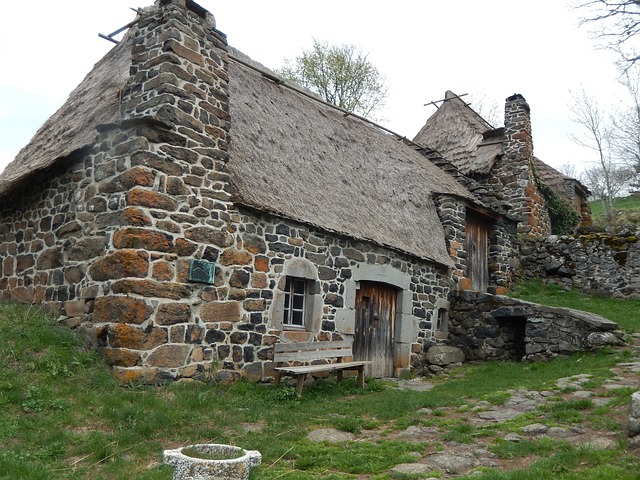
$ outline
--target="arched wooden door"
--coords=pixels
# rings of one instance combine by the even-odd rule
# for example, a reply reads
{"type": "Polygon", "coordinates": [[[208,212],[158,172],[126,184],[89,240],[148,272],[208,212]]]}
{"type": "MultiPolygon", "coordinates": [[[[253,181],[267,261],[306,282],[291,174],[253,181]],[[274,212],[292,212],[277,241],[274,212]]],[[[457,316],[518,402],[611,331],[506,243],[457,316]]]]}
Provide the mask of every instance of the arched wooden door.
{"type": "Polygon", "coordinates": [[[396,313],[397,290],[387,285],[371,282],[361,282],[356,294],[356,320],[354,342],[353,347],[354,359],[361,360],[368,360],[372,362],[365,371],[366,375],[377,378],[392,377],[394,370],[394,360],[393,343],[396,313]]]}

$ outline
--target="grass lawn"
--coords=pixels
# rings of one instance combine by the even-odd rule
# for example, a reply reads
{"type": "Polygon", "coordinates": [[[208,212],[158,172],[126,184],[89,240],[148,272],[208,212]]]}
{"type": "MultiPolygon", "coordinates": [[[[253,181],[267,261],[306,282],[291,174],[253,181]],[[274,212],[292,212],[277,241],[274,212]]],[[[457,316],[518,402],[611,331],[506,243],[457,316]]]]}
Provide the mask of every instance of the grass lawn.
{"type": "Polygon", "coordinates": [[[565,290],[562,286],[552,283],[546,284],[538,280],[529,282],[518,287],[509,293],[510,296],[545,305],[571,308],[596,313],[618,323],[623,331],[630,333],[640,332],[640,300],[625,300],[588,296],[575,289],[565,290]]]}
{"type": "MultiPolygon", "coordinates": [[[[611,350],[534,364],[499,362],[466,365],[448,377],[432,379],[437,385],[430,391],[398,390],[379,380],[368,379],[366,390],[359,390],[351,378],[339,384],[328,378],[305,388],[302,400],[296,400],[293,386],[278,386],[241,382],[228,386],[202,383],[179,383],[156,387],[119,384],[112,378],[99,355],[83,348],[77,336],[33,308],[0,303],[0,479],[20,479],[172,479],[172,468],[162,465],[162,450],[192,443],[228,443],[262,452],[264,464],[252,474],[252,479],[359,479],[382,480],[426,478],[421,476],[388,472],[396,464],[414,462],[416,452],[447,450],[447,442],[472,443],[478,438],[487,438],[498,458],[532,458],[524,470],[505,473],[485,467],[473,479],[638,479],[640,456],[625,449],[623,440],[615,450],[601,451],[585,450],[557,440],[533,440],[507,445],[501,437],[522,427],[524,421],[533,422],[535,417],[480,428],[464,422],[471,408],[478,400],[497,405],[510,396],[506,391],[513,388],[550,389],[558,378],[585,372],[592,374],[595,383],[611,375],[610,366],[629,357],[629,351],[611,350]],[[357,440],[333,444],[312,442],[306,438],[309,431],[329,427],[355,434],[357,440]],[[398,434],[411,426],[434,427],[444,433],[441,441],[430,445],[410,441],[398,434]],[[433,409],[428,418],[418,413],[423,408],[433,409]]],[[[625,429],[611,414],[613,408],[626,409],[630,391],[611,392],[611,406],[598,411],[591,403],[561,403],[534,415],[547,417],[552,424],[599,419],[608,429],[625,429]]],[[[442,472],[432,472],[432,476],[444,479],[442,472]]]]}
{"type": "MultiPolygon", "coordinates": [[[[622,218],[613,223],[621,223],[625,224],[638,223],[640,220],[640,195],[631,195],[631,196],[615,198],[614,201],[614,208],[622,218]]],[[[590,203],[592,217],[597,224],[599,224],[605,213],[605,209],[601,200],[597,200],[590,203]]]]}

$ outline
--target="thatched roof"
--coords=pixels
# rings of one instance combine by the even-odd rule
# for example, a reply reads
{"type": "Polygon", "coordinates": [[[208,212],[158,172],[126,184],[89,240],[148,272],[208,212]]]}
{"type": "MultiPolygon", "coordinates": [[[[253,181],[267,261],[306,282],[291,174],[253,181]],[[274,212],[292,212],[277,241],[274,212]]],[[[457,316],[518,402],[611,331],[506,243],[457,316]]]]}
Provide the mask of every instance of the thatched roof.
{"type": "Polygon", "coordinates": [[[457,167],[461,173],[468,175],[472,173],[487,173],[495,162],[496,156],[500,154],[502,150],[501,142],[485,141],[484,134],[493,128],[463,100],[451,91],[446,91],[445,100],[435,113],[430,117],[413,140],[420,144],[427,145],[436,150],[457,167]]]}
{"type": "Polygon", "coordinates": [[[256,71],[231,61],[230,70],[230,90],[232,123],[229,166],[233,180],[233,193],[238,202],[275,212],[290,218],[410,253],[448,265],[450,260],[445,247],[444,236],[432,197],[437,193],[445,193],[471,199],[472,195],[452,178],[404,143],[372,126],[344,114],[329,106],[306,98],[286,87],[278,85],[256,71]]]}
{"type": "MultiPolygon", "coordinates": [[[[433,194],[449,194],[474,201],[472,194],[410,146],[378,128],[274,82],[252,68],[230,61],[230,99],[231,119],[229,168],[234,202],[266,211],[330,231],[382,245],[448,266],[451,262],[446,249],[443,230],[433,202],[433,194]]],[[[74,151],[94,144],[99,124],[118,122],[119,91],[127,85],[132,45],[128,37],[102,60],[73,92],[63,107],[48,120],[0,177],[0,196],[7,193],[34,172],[46,168],[74,151]]]]}
{"type": "MultiPolygon", "coordinates": [[[[445,93],[445,100],[438,110],[430,117],[414,139],[418,143],[428,145],[436,150],[458,168],[460,172],[466,175],[480,174],[485,175],[489,173],[499,156],[503,154],[504,134],[504,128],[494,128],[487,122],[465,102],[450,90],[445,93]]],[[[570,203],[574,202],[566,188],[567,182],[573,182],[574,187],[585,196],[589,194],[588,189],[577,180],[566,176],[534,156],[534,166],[539,177],[553,190],[570,203]]]]}
{"type": "Polygon", "coordinates": [[[64,105],[48,119],[29,142],[6,168],[0,177],[0,196],[4,195],[34,172],[49,167],[58,160],[77,150],[93,143],[98,136],[97,125],[117,122],[119,115],[119,92],[129,78],[129,68],[131,64],[131,35],[124,37],[122,42],[107,53],[94,67],[77,88],[73,90],[64,105]]]}
{"type": "Polygon", "coordinates": [[[571,177],[565,175],[542,161],[535,156],[533,161],[536,173],[542,182],[543,182],[570,205],[574,203],[574,197],[575,193],[579,193],[587,197],[590,193],[589,189],[579,181],[571,177]]]}

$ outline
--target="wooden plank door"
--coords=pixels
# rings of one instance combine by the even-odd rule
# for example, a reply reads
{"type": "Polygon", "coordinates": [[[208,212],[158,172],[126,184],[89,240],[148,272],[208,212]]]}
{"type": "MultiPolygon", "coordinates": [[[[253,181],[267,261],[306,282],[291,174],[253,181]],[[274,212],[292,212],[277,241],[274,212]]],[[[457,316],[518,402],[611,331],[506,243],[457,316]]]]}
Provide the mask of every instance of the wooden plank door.
{"type": "Polygon", "coordinates": [[[468,270],[467,275],[471,282],[471,286],[472,290],[486,293],[489,281],[488,268],[488,228],[487,224],[478,218],[471,215],[467,215],[466,230],[467,239],[468,265],[468,270]]]}
{"type": "Polygon", "coordinates": [[[394,372],[394,360],[393,343],[396,313],[397,290],[387,285],[371,282],[361,282],[356,294],[356,320],[354,342],[353,347],[354,359],[373,361],[365,370],[366,375],[377,378],[392,377],[394,372]]]}

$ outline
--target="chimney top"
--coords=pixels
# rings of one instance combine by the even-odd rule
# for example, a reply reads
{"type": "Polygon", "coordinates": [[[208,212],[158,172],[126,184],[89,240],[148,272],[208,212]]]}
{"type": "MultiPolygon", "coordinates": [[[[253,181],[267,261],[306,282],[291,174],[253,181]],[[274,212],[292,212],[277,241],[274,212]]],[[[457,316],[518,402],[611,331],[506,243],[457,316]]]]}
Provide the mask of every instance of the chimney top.
{"type": "Polygon", "coordinates": [[[214,29],[216,28],[215,19],[213,15],[207,10],[201,6],[193,0],[157,0],[156,4],[162,7],[170,5],[177,5],[182,7],[193,12],[202,18],[208,21],[214,29]]]}
{"type": "Polygon", "coordinates": [[[521,106],[525,108],[528,113],[530,109],[530,108],[525,98],[520,94],[513,94],[513,95],[507,98],[506,101],[506,105],[517,103],[521,104],[521,106]]]}
{"type": "Polygon", "coordinates": [[[506,101],[511,102],[518,100],[522,100],[526,101],[526,100],[521,94],[515,93],[514,94],[506,99],[506,101]]]}

